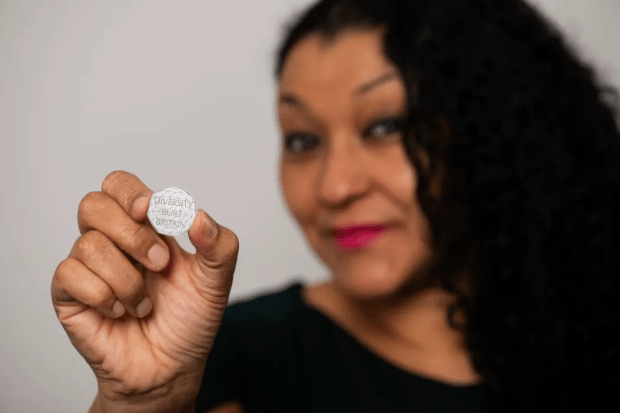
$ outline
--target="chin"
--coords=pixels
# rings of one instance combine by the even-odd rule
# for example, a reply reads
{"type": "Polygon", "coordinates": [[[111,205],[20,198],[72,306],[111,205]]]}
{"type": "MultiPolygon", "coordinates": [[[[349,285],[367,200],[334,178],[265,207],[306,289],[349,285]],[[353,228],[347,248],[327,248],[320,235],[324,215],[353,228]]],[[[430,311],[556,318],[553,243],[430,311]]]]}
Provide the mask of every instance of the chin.
{"type": "Polygon", "coordinates": [[[363,300],[369,300],[386,298],[394,295],[407,280],[405,276],[401,277],[396,276],[392,273],[377,271],[374,272],[359,272],[355,274],[350,274],[342,275],[334,272],[333,280],[345,294],[363,300]]]}

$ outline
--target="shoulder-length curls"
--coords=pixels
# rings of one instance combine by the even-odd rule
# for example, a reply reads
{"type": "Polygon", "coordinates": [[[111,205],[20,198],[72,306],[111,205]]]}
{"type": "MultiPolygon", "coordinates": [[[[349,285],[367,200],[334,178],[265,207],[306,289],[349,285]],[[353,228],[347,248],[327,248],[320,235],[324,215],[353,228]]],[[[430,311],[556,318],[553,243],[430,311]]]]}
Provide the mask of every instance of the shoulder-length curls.
{"type": "Polygon", "coordinates": [[[402,142],[418,176],[417,198],[431,226],[435,265],[443,287],[460,298],[447,315],[452,326],[463,331],[476,370],[485,380],[492,412],[597,412],[620,411],[619,349],[620,307],[616,301],[618,293],[620,218],[620,127],[617,90],[601,85],[592,66],[578,58],[579,51],[564,38],[560,30],[536,9],[521,0],[420,0],[414,1],[322,0],[300,14],[286,28],[285,37],[277,52],[275,73],[278,80],[290,49],[308,34],[320,34],[328,43],[344,30],[386,28],[383,46],[386,57],[397,66],[407,86],[408,112],[402,142]],[[441,173],[441,194],[430,194],[429,181],[436,173],[441,173]],[[470,276],[467,290],[462,289],[455,276],[465,269],[470,276]],[[459,325],[453,320],[457,308],[464,311],[466,323],[459,325]]]}

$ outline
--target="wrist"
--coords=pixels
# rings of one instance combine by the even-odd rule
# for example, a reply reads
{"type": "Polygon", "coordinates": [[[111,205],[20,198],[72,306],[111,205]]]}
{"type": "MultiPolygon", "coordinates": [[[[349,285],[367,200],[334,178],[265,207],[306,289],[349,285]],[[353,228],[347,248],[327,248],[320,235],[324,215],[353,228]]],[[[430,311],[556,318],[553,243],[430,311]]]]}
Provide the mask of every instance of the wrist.
{"type": "Polygon", "coordinates": [[[98,394],[89,412],[90,413],[196,413],[195,408],[195,398],[190,399],[186,398],[174,399],[170,398],[163,400],[154,400],[138,402],[125,400],[126,401],[111,401],[107,399],[100,394],[98,394]]]}
{"type": "Polygon", "coordinates": [[[127,397],[121,397],[113,394],[109,394],[100,387],[92,407],[88,413],[195,413],[195,404],[199,391],[202,375],[202,373],[190,376],[185,376],[176,380],[167,390],[156,393],[143,394],[127,397]]]}

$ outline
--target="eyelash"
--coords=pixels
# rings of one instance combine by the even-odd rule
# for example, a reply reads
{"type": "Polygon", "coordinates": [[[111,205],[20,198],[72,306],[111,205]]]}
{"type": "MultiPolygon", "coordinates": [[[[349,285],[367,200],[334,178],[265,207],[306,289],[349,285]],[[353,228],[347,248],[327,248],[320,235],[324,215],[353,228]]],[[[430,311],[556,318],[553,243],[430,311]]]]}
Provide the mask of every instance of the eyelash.
{"type": "MultiPolygon", "coordinates": [[[[372,124],[368,127],[364,133],[364,137],[368,137],[371,131],[378,126],[382,126],[390,123],[394,124],[390,131],[386,132],[385,135],[390,135],[397,132],[401,131],[403,121],[399,118],[386,118],[377,121],[372,124]]],[[[313,135],[298,133],[293,134],[289,134],[284,137],[284,144],[286,151],[294,154],[298,154],[308,152],[308,150],[294,151],[291,148],[291,143],[295,141],[299,137],[308,137],[313,135]]]]}

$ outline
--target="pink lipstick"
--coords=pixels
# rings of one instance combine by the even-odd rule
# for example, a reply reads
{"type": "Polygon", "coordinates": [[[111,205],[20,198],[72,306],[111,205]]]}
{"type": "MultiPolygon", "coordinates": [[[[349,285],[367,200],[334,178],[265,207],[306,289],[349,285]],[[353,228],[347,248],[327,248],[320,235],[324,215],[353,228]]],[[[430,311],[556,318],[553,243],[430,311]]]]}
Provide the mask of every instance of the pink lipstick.
{"type": "Polygon", "coordinates": [[[351,227],[344,229],[336,229],[334,238],[338,246],[343,249],[354,249],[368,246],[381,237],[388,228],[386,225],[373,225],[371,226],[365,226],[351,227]]]}

